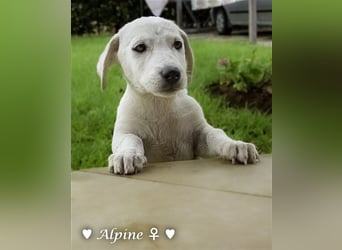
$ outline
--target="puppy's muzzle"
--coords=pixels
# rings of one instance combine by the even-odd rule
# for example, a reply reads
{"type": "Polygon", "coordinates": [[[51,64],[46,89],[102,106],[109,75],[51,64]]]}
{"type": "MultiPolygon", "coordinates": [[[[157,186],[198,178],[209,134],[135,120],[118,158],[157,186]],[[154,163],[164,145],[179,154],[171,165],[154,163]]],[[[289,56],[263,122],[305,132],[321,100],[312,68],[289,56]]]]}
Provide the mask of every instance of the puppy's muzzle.
{"type": "Polygon", "coordinates": [[[167,66],[165,67],[164,67],[160,73],[160,74],[164,81],[163,88],[164,91],[172,91],[176,90],[180,88],[180,83],[181,73],[179,69],[175,67],[171,66],[167,66]]]}

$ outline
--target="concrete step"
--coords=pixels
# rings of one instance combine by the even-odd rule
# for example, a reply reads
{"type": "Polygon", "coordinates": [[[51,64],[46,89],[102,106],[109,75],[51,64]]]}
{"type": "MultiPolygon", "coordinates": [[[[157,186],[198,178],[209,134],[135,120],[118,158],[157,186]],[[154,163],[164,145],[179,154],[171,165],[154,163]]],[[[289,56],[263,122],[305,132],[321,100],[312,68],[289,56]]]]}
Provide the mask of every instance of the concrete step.
{"type": "Polygon", "coordinates": [[[271,249],[272,188],[272,155],[262,155],[260,162],[255,165],[233,165],[220,159],[207,159],[149,164],[140,174],[131,176],[118,176],[110,174],[106,168],[95,168],[72,172],[72,250],[101,249],[151,249],[175,250],[182,249],[186,250],[215,249],[271,249]],[[82,229],[92,229],[92,235],[86,240],[82,234],[82,229]],[[154,240],[149,236],[153,227],[157,228],[159,237],[154,240]],[[165,233],[166,229],[174,229],[175,233],[172,239],[168,239],[165,233]],[[122,238],[113,243],[114,239],[109,239],[112,228],[114,230],[112,236],[120,237],[120,230],[122,238]],[[141,239],[134,238],[139,232],[143,232],[141,239]]]}

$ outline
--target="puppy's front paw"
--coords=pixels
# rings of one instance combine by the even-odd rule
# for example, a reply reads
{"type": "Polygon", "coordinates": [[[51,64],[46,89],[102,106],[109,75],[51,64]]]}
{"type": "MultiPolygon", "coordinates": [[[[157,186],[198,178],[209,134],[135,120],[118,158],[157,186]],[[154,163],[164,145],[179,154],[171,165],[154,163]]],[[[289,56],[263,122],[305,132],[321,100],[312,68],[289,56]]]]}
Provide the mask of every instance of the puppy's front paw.
{"type": "Polygon", "coordinates": [[[232,141],[234,142],[229,142],[224,144],[222,148],[221,154],[221,158],[222,157],[227,160],[231,160],[233,164],[238,163],[242,163],[246,165],[248,163],[255,163],[259,161],[259,155],[254,144],[250,143],[246,143],[242,141],[232,141]]]}
{"type": "Polygon", "coordinates": [[[110,155],[108,159],[109,165],[109,170],[110,172],[115,174],[126,175],[135,174],[141,171],[146,164],[147,160],[145,156],[131,153],[125,153],[119,154],[121,153],[117,154],[114,154],[110,155]]]}

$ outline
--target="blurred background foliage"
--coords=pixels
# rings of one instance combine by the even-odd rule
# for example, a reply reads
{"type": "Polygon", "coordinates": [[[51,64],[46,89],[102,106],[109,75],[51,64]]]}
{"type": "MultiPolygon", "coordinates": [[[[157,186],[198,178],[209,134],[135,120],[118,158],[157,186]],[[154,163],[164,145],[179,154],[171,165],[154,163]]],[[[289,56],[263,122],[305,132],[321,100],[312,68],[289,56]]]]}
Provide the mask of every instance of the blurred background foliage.
{"type": "MultiPolygon", "coordinates": [[[[141,16],[151,16],[152,13],[144,0],[109,0],[105,1],[101,0],[71,0],[71,31],[72,35],[97,34],[113,34],[126,23],[135,19],[141,16]]],[[[163,10],[161,16],[168,19],[176,20],[176,3],[170,1],[163,10]]],[[[194,15],[199,22],[196,25],[207,26],[209,21],[209,10],[199,10],[193,12],[194,15]]],[[[182,28],[193,28],[195,24],[194,23],[188,13],[184,10],[182,15],[183,19],[182,24],[182,28]]]]}
{"type": "Polygon", "coordinates": [[[71,30],[73,35],[81,35],[86,33],[91,34],[99,34],[109,32],[114,32],[126,22],[126,20],[137,18],[140,14],[140,10],[139,1],[130,0],[126,0],[122,1],[114,0],[103,1],[99,0],[72,0],[71,5],[71,17],[72,25],[71,30]]]}

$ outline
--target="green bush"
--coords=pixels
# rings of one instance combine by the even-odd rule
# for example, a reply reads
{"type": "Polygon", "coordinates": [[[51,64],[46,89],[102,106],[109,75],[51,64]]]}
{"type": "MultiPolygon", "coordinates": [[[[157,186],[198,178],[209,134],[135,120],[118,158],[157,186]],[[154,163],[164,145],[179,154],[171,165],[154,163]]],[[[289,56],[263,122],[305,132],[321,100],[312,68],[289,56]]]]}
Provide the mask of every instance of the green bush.
{"type": "MultiPolygon", "coordinates": [[[[97,0],[72,0],[71,5],[71,32],[75,35],[90,34],[113,33],[117,30],[127,22],[136,18],[140,16],[140,9],[139,2],[132,0],[109,0],[105,1],[97,0]]],[[[143,11],[148,11],[146,4],[143,5],[143,11]]]]}
{"type": "Polygon", "coordinates": [[[272,75],[272,57],[266,59],[258,60],[256,56],[256,49],[253,49],[250,56],[245,56],[237,60],[230,59],[224,58],[219,60],[217,66],[219,73],[220,80],[219,81],[222,86],[224,84],[231,85],[238,91],[246,92],[253,87],[262,87],[266,83],[270,82],[272,75]]]}

